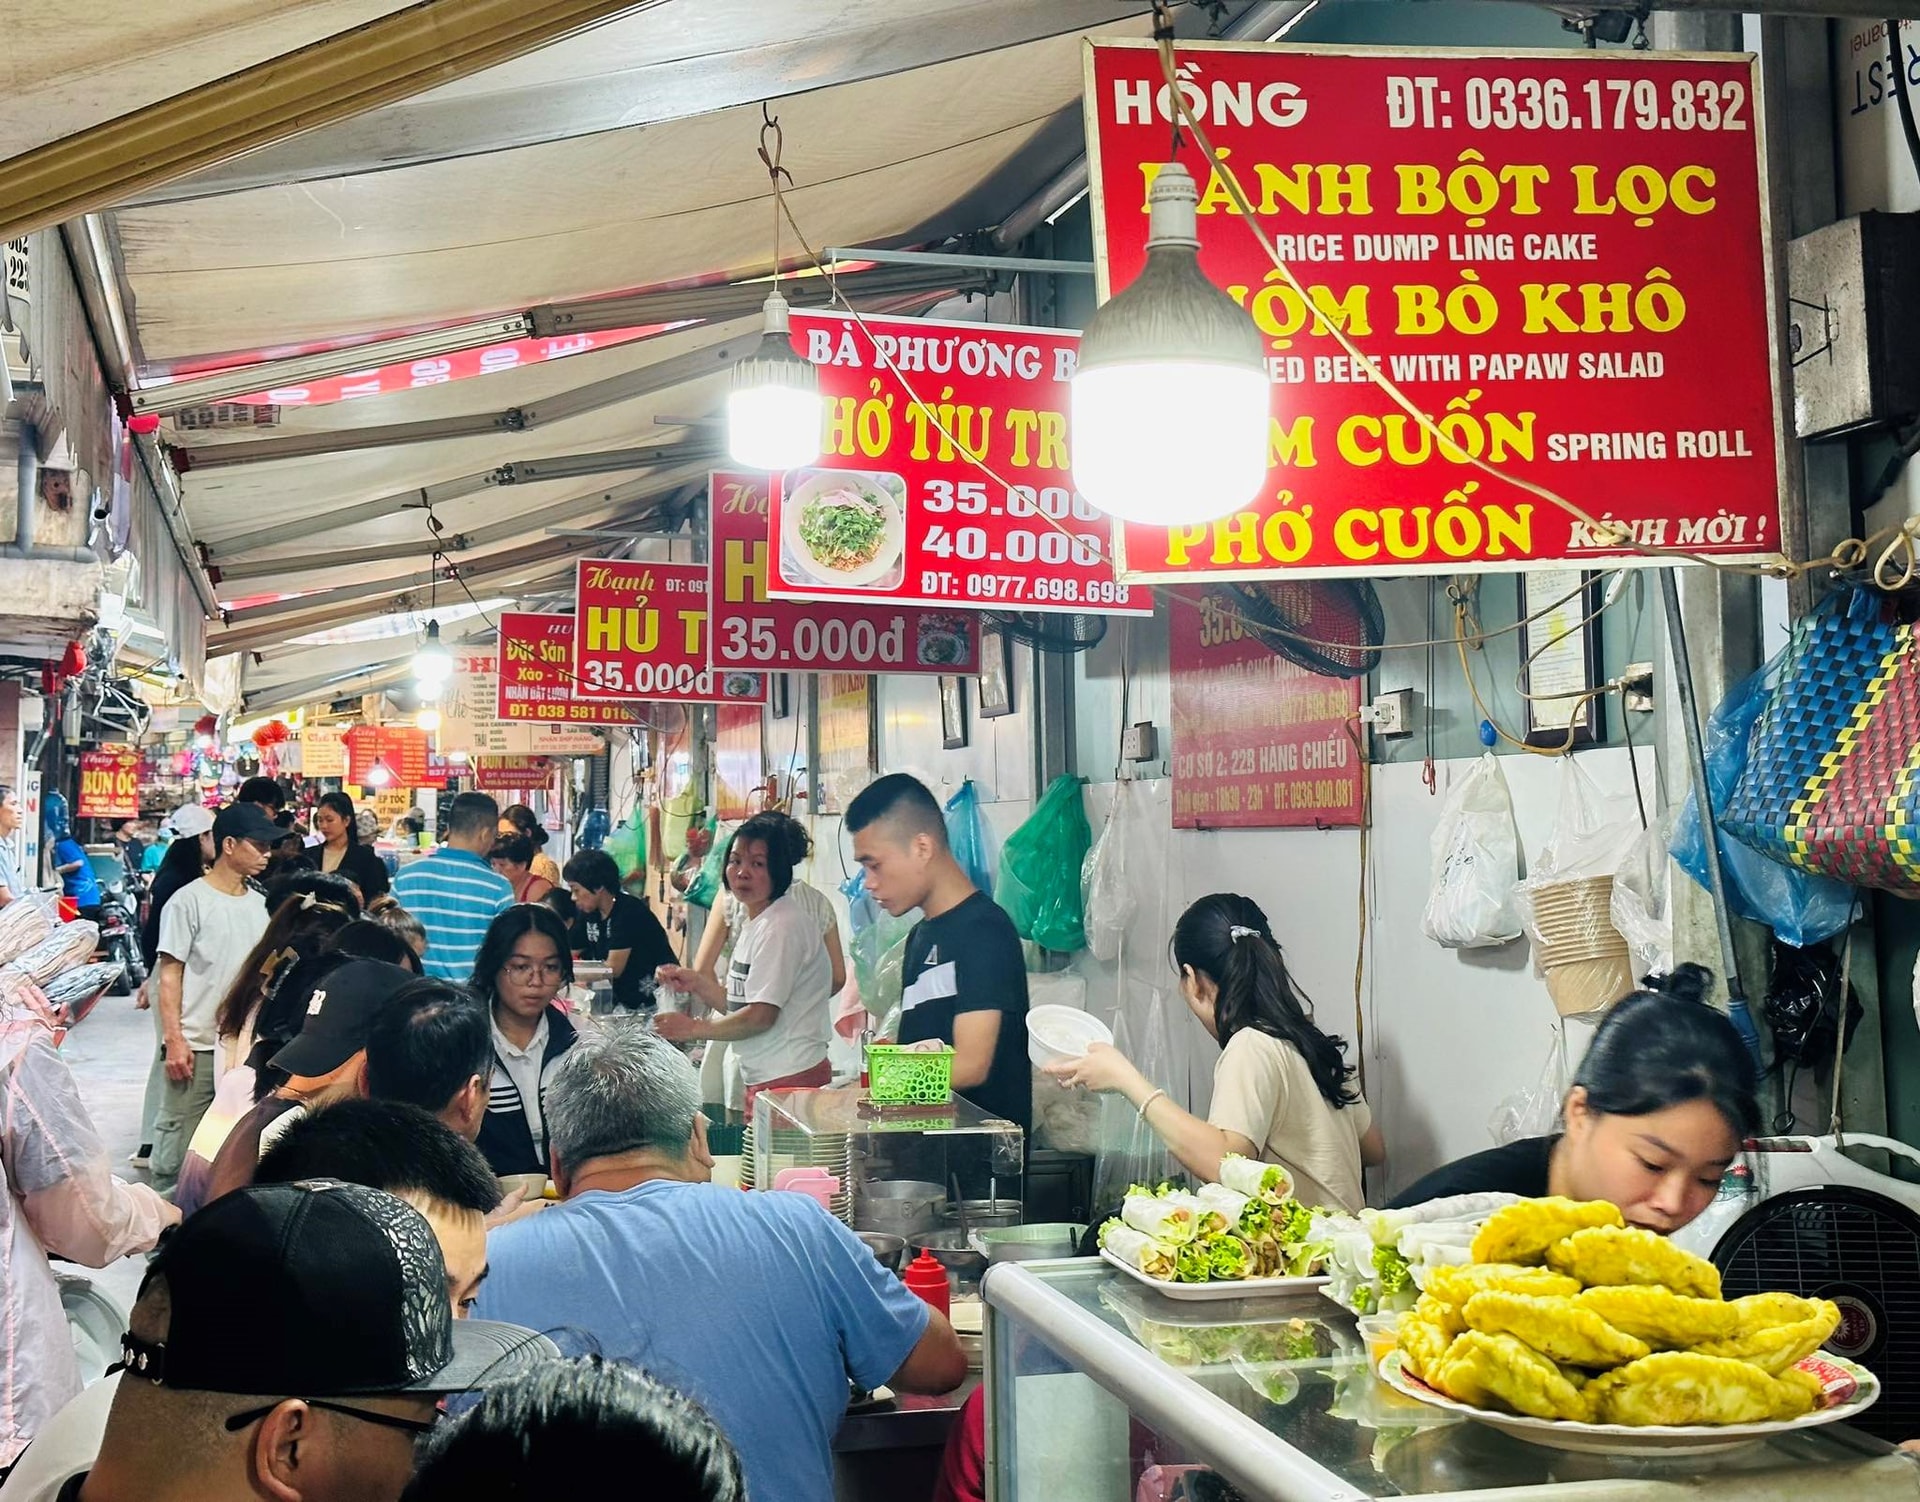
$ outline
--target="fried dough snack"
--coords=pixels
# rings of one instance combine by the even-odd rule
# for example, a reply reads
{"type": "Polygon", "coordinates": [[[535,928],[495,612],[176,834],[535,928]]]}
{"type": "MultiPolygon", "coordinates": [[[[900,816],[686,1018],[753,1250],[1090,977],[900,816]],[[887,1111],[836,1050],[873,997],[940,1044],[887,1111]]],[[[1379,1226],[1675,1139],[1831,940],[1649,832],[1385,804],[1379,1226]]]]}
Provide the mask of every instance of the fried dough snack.
{"type": "Polygon", "coordinates": [[[1590,1417],[1590,1406],[1583,1392],[1574,1386],[1552,1361],[1511,1335],[1468,1331],[1455,1341],[1429,1381],[1455,1399],[1479,1407],[1499,1405],[1536,1418],[1584,1421],[1590,1417]]]}
{"type": "Polygon", "coordinates": [[[1809,1412],[1814,1395],[1805,1384],[1780,1381],[1746,1361],[1687,1352],[1670,1351],[1654,1354],[1595,1379],[1584,1392],[1597,1422],[1627,1425],[1720,1425],[1789,1419],[1809,1412]]]}
{"type": "Polygon", "coordinates": [[[1466,1328],[1461,1305],[1443,1301],[1430,1294],[1423,1294],[1415,1303],[1412,1316],[1442,1330],[1450,1339],[1462,1333],[1466,1328]]]}
{"type": "Polygon", "coordinates": [[[1597,1313],[1567,1297],[1551,1298],[1494,1291],[1478,1294],[1465,1305],[1464,1317],[1470,1329],[1484,1333],[1513,1335],[1557,1363],[1590,1368],[1612,1368],[1649,1355],[1649,1345],[1613,1327],[1597,1313]]]}
{"type": "Polygon", "coordinates": [[[1615,1328],[1640,1340],[1656,1350],[1691,1349],[1706,1341],[1728,1339],[1757,1321],[1743,1318],[1739,1304],[1682,1295],[1664,1287],[1624,1285],[1592,1288],[1578,1295],[1576,1302],[1598,1314],[1615,1328]]]}
{"type": "Polygon", "coordinates": [[[1579,1202],[1555,1195],[1506,1206],[1489,1217],[1475,1235],[1471,1245],[1473,1263],[1540,1264],[1549,1246],[1584,1228],[1625,1226],[1619,1209],[1604,1201],[1579,1202]]]}
{"type": "Polygon", "coordinates": [[[1549,1265],[1590,1287],[1626,1284],[1663,1286],[1676,1293],[1710,1299],[1721,1298],[1720,1272],[1708,1261],[1674,1246],[1656,1233],[1642,1229],[1608,1226],[1580,1230],[1549,1247],[1545,1253],[1549,1265]]]}
{"type": "Polygon", "coordinates": [[[1756,1330],[1747,1328],[1733,1338],[1700,1344],[1697,1349],[1704,1355],[1735,1358],[1750,1363],[1776,1376],[1818,1349],[1838,1326],[1841,1314],[1836,1304],[1824,1300],[1810,1301],[1817,1311],[1809,1318],[1756,1330]]]}
{"type": "Polygon", "coordinates": [[[1397,1329],[1397,1347],[1401,1355],[1403,1368],[1415,1377],[1432,1384],[1434,1374],[1445,1359],[1455,1337],[1435,1324],[1417,1317],[1415,1312],[1411,1311],[1401,1316],[1397,1329]]]}
{"type": "Polygon", "coordinates": [[[1495,1291],[1550,1297],[1570,1297],[1580,1291],[1576,1280],[1543,1267],[1525,1267],[1510,1263],[1477,1263],[1465,1265],[1442,1265],[1427,1269],[1424,1294],[1458,1309],[1477,1293],[1495,1291]]]}

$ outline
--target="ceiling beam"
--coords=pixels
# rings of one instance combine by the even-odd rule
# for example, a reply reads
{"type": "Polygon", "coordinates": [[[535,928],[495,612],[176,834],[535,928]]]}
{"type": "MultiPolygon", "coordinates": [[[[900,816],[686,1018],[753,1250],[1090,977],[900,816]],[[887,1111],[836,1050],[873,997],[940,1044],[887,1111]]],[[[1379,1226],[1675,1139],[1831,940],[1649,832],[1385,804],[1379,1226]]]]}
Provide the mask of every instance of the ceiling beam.
{"type": "Polygon", "coordinates": [[[656,0],[423,0],[392,14],[0,161],[0,241],[51,227],[252,151],[482,71],[620,16],[644,10],[656,0]]]}
{"type": "MultiPolygon", "coordinates": [[[[595,459],[603,456],[586,455],[509,464],[326,512],[312,513],[202,547],[204,555],[228,578],[258,576],[236,573],[226,564],[252,551],[380,519],[407,508],[424,510],[505,486],[569,477],[565,475],[529,473],[534,466],[572,459],[595,459]]],[[[584,464],[571,468],[571,476],[708,463],[720,455],[722,445],[711,439],[697,442],[678,442],[605,452],[606,463],[596,467],[584,464]]],[[[610,497],[617,492],[609,489],[602,497],[610,497]]]]}

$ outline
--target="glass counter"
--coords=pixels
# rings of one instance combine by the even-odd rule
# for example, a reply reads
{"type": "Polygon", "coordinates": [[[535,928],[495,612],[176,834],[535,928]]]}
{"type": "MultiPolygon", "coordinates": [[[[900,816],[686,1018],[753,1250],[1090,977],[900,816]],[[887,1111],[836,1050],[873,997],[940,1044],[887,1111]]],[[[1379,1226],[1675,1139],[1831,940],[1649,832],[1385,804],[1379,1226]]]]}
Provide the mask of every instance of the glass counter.
{"type": "Polygon", "coordinates": [[[1098,1260],[996,1265],[985,1277],[989,1502],[1233,1502],[1348,1502],[1371,1497],[1536,1498],[1584,1502],[1698,1499],[1786,1502],[1842,1497],[1848,1502],[1920,1502],[1920,1461],[1840,1423],[1708,1455],[1659,1457],[1573,1454],[1533,1446],[1403,1398],[1373,1377],[1351,1317],[1316,1293],[1213,1302],[1169,1300],[1098,1260]]]}

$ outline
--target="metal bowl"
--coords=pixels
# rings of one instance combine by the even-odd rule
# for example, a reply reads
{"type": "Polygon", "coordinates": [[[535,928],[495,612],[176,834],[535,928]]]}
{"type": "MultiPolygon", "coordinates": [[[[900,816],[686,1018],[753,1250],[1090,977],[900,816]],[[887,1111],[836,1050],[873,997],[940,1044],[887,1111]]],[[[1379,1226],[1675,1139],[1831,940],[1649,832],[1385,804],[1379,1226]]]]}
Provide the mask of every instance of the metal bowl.
{"type": "Polygon", "coordinates": [[[907,1237],[929,1233],[940,1224],[939,1210],[946,1200],[946,1192],[942,1186],[928,1182],[905,1180],[868,1181],[861,1186],[855,1201],[855,1229],[907,1237]]]}
{"type": "Polygon", "coordinates": [[[964,1201],[964,1220],[955,1205],[949,1201],[939,1208],[940,1223],[947,1228],[975,1231],[1019,1226],[1023,1219],[1023,1203],[1017,1199],[971,1199],[964,1201]]]}
{"type": "Polygon", "coordinates": [[[906,1243],[905,1238],[893,1234],[870,1232],[856,1232],[857,1236],[868,1248],[879,1262],[897,1275],[901,1274],[905,1265],[906,1243]]]}
{"type": "Polygon", "coordinates": [[[987,1257],[967,1243],[966,1234],[957,1230],[947,1230],[908,1239],[908,1248],[916,1256],[924,1250],[945,1268],[951,1281],[961,1288],[978,1284],[988,1264],[987,1257]]]}
{"type": "Polygon", "coordinates": [[[1084,1226],[1072,1223],[1038,1223],[1012,1227],[981,1230],[973,1233],[973,1245],[985,1254],[990,1264],[1006,1262],[1075,1257],[1085,1230],[1084,1226]]]}

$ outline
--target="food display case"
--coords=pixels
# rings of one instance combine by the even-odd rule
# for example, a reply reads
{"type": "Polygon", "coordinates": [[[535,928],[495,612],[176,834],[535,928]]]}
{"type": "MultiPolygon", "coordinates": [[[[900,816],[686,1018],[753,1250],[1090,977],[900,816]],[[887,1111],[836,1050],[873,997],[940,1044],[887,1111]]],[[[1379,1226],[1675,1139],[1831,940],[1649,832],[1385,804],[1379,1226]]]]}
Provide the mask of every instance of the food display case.
{"type": "Polygon", "coordinates": [[[1501,1498],[1501,1502],[1677,1502],[1694,1500],[1920,1502],[1920,1461],[1844,1424],[1805,1429],[1706,1455],[1570,1453],[1531,1445],[1401,1396],[1375,1379],[1351,1318],[1315,1291],[1201,1306],[1166,1299],[1097,1260],[996,1265],[985,1277],[988,1502],[1350,1502],[1373,1497],[1501,1498]]]}
{"type": "Polygon", "coordinates": [[[936,1107],[877,1105],[859,1087],[762,1092],[757,1098],[743,1148],[742,1182],[745,1187],[774,1188],[785,1169],[821,1169],[838,1182],[828,1207],[853,1228],[912,1239],[959,1227],[961,1201],[974,1228],[1020,1223],[1025,1151],[1024,1133],[1017,1124],[991,1116],[959,1095],[936,1107]]]}

